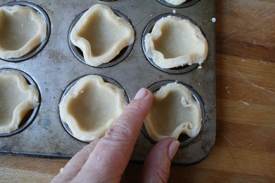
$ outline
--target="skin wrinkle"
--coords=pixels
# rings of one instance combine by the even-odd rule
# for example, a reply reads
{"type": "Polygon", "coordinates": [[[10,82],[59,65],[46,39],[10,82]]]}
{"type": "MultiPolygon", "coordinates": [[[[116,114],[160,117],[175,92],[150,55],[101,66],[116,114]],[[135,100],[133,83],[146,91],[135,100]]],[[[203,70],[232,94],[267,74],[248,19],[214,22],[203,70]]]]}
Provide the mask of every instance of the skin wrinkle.
{"type": "Polygon", "coordinates": [[[154,146],[148,155],[144,164],[143,170],[142,173],[142,182],[146,183],[149,182],[159,182],[164,180],[168,180],[170,172],[171,161],[169,155],[169,148],[170,146],[176,139],[170,137],[161,141],[154,146]]]}
{"type": "Polygon", "coordinates": [[[66,165],[62,173],[60,171],[59,173],[56,177],[56,182],[65,182],[72,181],[74,180],[76,175],[81,171],[82,167],[86,162],[91,154],[91,153],[96,145],[99,141],[99,139],[97,139],[86,146],[71,159],[66,165]],[[69,169],[72,167],[73,167],[71,170],[69,169]]]}
{"type": "MultiPolygon", "coordinates": [[[[117,174],[109,173],[109,174],[104,171],[105,170],[101,168],[103,167],[98,167],[98,170],[96,170],[97,173],[93,175],[97,177],[91,177],[91,180],[88,182],[106,182],[110,183],[115,182],[120,182],[121,176],[123,173],[120,174],[120,176],[117,174]]],[[[120,167],[119,168],[117,164],[112,164],[110,161],[105,168],[116,170],[118,170],[120,167]]],[[[75,181],[73,181],[77,183],[80,182],[86,182],[85,179],[86,181],[85,177],[81,176],[80,177],[79,174],[75,177],[75,181]]],[[[85,166],[86,172],[91,172],[95,171],[94,166],[85,166]]],[[[95,160],[94,164],[96,165],[97,163],[95,160]]],[[[112,154],[109,155],[112,156],[112,154]]],[[[92,154],[91,155],[92,157],[92,154]]]]}
{"type": "Polygon", "coordinates": [[[122,123],[118,123],[114,125],[108,130],[107,131],[105,135],[102,139],[108,141],[115,142],[113,141],[118,141],[120,143],[127,143],[125,144],[131,143],[135,140],[132,136],[131,130],[126,126],[122,123]]]}
{"type": "Polygon", "coordinates": [[[141,119],[144,119],[142,118],[148,116],[146,115],[140,116],[140,114],[143,114],[144,109],[141,107],[140,102],[141,101],[138,101],[131,106],[131,110],[128,108],[125,109],[127,113],[132,113],[129,115],[137,116],[141,119]]]}
{"type": "MultiPolygon", "coordinates": [[[[115,179],[119,179],[119,177],[115,176],[109,176],[113,174],[105,174],[105,172],[100,172],[96,174],[96,177],[91,177],[91,180],[87,182],[90,182],[90,183],[95,182],[111,182],[107,180],[112,180],[112,183],[115,179]]],[[[86,177],[80,176],[79,175],[79,174],[75,177],[74,178],[72,182],[76,182],[76,183],[80,182],[83,183],[88,181],[86,179],[86,177]]],[[[91,171],[87,171],[90,172],[94,169],[87,167],[85,168],[91,171]]],[[[114,182],[120,182],[118,181],[120,180],[116,181],[114,182]]]]}
{"type": "MultiPolygon", "coordinates": [[[[125,140],[121,141],[113,140],[108,140],[104,138],[102,138],[100,143],[100,147],[97,148],[99,148],[104,147],[106,152],[112,152],[117,151],[117,147],[120,146],[121,146],[119,149],[120,152],[116,154],[117,159],[126,158],[124,157],[130,156],[126,151],[132,149],[129,149],[131,145],[134,142],[125,140]],[[121,147],[122,142],[124,143],[121,147]]],[[[105,159],[112,159],[112,154],[105,155],[102,151],[101,152],[97,152],[97,153],[95,157],[101,157],[100,162],[102,158],[103,160],[101,161],[108,161],[105,159]]],[[[117,164],[110,164],[112,165],[111,167],[109,163],[106,162],[110,168],[115,169],[116,169],[117,164]]],[[[93,154],[90,155],[93,156],[93,154]]],[[[115,159],[114,161],[116,161],[115,159]]]]}
{"type": "Polygon", "coordinates": [[[158,179],[156,181],[162,180],[161,181],[162,183],[166,183],[166,179],[167,181],[169,177],[169,173],[166,173],[168,172],[162,169],[157,169],[155,174],[158,175],[158,179]]]}
{"type": "MultiPolygon", "coordinates": [[[[156,161],[158,169],[156,171],[156,176],[157,174],[159,178],[164,182],[166,181],[164,180],[168,180],[170,172],[171,161],[168,155],[168,149],[167,151],[167,155],[163,157],[167,160],[165,160],[165,164],[161,164],[158,160],[157,163],[156,161]],[[166,168],[169,167],[169,169],[166,168]]],[[[156,159],[158,159],[162,158],[161,154],[158,154],[158,158],[156,159]]],[[[166,149],[164,148],[163,148],[164,150],[166,149]]]]}

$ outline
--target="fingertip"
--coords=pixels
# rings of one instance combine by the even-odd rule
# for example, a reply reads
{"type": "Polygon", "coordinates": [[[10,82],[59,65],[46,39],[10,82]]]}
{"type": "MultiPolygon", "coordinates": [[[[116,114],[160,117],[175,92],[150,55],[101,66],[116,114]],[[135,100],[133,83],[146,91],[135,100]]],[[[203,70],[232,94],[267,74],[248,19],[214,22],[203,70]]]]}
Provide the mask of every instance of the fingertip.
{"type": "Polygon", "coordinates": [[[147,94],[148,92],[145,88],[141,88],[137,93],[134,99],[140,99],[144,98],[147,94]]]}
{"type": "Polygon", "coordinates": [[[168,137],[164,139],[163,139],[156,144],[153,148],[152,150],[155,149],[165,149],[163,148],[169,149],[170,145],[174,142],[179,142],[178,140],[172,137],[168,137]]]}
{"type": "Polygon", "coordinates": [[[171,160],[172,160],[176,153],[179,147],[180,143],[178,140],[176,140],[172,142],[169,146],[168,151],[168,155],[170,159],[171,160]]]}
{"type": "Polygon", "coordinates": [[[137,93],[134,99],[142,99],[148,96],[148,97],[152,97],[152,92],[149,90],[145,88],[141,88],[137,93]]]}

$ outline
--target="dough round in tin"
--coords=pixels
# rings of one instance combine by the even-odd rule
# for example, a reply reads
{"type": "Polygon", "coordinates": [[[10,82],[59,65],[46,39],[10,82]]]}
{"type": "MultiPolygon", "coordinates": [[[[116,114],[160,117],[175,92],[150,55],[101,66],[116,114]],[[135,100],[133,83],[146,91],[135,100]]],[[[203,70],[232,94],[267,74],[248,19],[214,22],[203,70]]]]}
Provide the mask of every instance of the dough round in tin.
{"type": "Polygon", "coordinates": [[[165,0],[166,2],[176,6],[177,5],[179,5],[187,1],[185,0],[165,0]]]}
{"type": "Polygon", "coordinates": [[[105,63],[109,62],[117,56],[124,47],[131,45],[134,41],[134,30],[130,24],[125,20],[114,13],[109,7],[104,5],[96,4],[84,13],[80,19],[76,24],[72,30],[70,35],[70,39],[73,44],[81,49],[86,63],[92,66],[98,66],[105,63]]]}
{"type": "Polygon", "coordinates": [[[68,92],[64,97],[60,104],[60,112],[61,118],[63,122],[67,123],[74,136],[80,140],[87,141],[91,141],[98,138],[102,137],[105,133],[112,125],[122,112],[127,104],[124,94],[123,90],[116,86],[110,83],[106,83],[100,76],[96,75],[88,75],[78,80],[68,92]]]}
{"type": "Polygon", "coordinates": [[[186,65],[192,65],[193,63],[197,63],[201,65],[207,57],[208,49],[208,45],[206,40],[199,28],[192,23],[188,19],[183,19],[173,16],[168,16],[160,19],[156,22],[151,33],[146,34],[145,39],[145,46],[147,55],[153,60],[155,64],[164,69],[173,68],[186,65]]]}
{"type": "Polygon", "coordinates": [[[18,129],[19,126],[26,114],[32,109],[38,106],[39,102],[39,95],[38,90],[34,85],[29,85],[24,77],[20,73],[13,71],[2,71],[0,74],[0,133],[10,133],[18,129]]]}
{"type": "Polygon", "coordinates": [[[27,6],[13,5],[15,6],[4,6],[0,7],[0,58],[5,59],[15,58],[19,58],[26,55],[38,47],[46,38],[46,24],[45,20],[42,15],[37,12],[33,9],[27,6]]]}
{"type": "Polygon", "coordinates": [[[151,138],[155,141],[159,141],[167,137],[173,137],[177,139],[180,135],[184,133],[191,137],[195,137],[199,133],[201,126],[201,110],[199,105],[194,99],[189,89],[184,86],[180,84],[174,83],[170,83],[162,87],[153,94],[153,103],[149,113],[146,118],[144,123],[147,131],[151,138]]]}

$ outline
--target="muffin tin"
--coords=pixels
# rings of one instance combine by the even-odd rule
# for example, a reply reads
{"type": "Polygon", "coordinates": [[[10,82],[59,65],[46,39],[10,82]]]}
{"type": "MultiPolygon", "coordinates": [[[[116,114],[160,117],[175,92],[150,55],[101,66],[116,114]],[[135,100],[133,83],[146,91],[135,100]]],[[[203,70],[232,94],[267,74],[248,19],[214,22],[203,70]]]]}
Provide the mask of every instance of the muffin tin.
{"type": "MultiPolygon", "coordinates": [[[[215,142],[216,122],[215,64],[215,25],[211,20],[215,15],[215,0],[200,1],[196,0],[189,0],[185,4],[172,8],[163,4],[163,0],[135,0],[101,1],[97,0],[61,1],[55,0],[51,1],[35,0],[27,2],[10,2],[6,0],[0,0],[0,5],[9,5],[18,4],[30,6],[39,12],[45,17],[48,27],[48,38],[33,52],[21,59],[0,60],[0,69],[14,69],[24,73],[27,79],[31,78],[40,91],[41,102],[37,113],[29,123],[19,132],[13,133],[8,136],[0,135],[0,153],[5,154],[15,154],[58,157],[71,157],[88,144],[74,138],[60,119],[58,106],[63,95],[74,81],[82,76],[93,74],[104,76],[110,82],[114,81],[125,90],[125,95],[131,101],[139,89],[143,87],[155,90],[168,82],[178,82],[188,87],[191,91],[195,100],[200,104],[202,111],[202,128],[198,136],[194,138],[190,138],[185,135],[180,136],[181,146],[173,160],[177,164],[190,164],[199,162],[209,154],[215,142]],[[135,30],[135,42],[123,50],[112,62],[96,67],[92,67],[84,63],[80,51],[69,42],[69,34],[75,23],[87,8],[99,3],[106,5],[112,8],[116,14],[129,21],[135,30]],[[189,19],[202,30],[208,42],[209,48],[207,60],[202,65],[202,69],[198,69],[197,65],[187,66],[181,68],[169,69],[169,72],[156,68],[144,52],[143,41],[146,32],[151,30],[155,20],[168,15],[189,19]]],[[[143,127],[140,133],[131,158],[134,161],[144,161],[154,144],[143,127]]]]}

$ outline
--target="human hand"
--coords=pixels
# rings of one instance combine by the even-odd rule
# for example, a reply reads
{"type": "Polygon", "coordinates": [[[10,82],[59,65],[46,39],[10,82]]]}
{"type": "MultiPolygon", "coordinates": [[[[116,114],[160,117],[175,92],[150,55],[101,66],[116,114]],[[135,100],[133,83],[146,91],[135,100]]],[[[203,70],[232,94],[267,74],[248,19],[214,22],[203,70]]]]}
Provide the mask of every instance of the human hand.
{"type": "MultiPolygon", "coordinates": [[[[52,181],[52,183],[58,182],[106,182],[110,183],[115,182],[120,182],[123,174],[130,159],[135,144],[143,122],[149,111],[151,106],[153,97],[151,91],[146,89],[141,89],[136,95],[134,99],[125,109],[122,114],[105,134],[105,136],[92,142],[80,151],[68,162],[63,171],[58,174],[52,181]]],[[[157,143],[148,155],[145,161],[141,177],[141,182],[167,182],[169,177],[171,162],[179,146],[179,142],[175,139],[169,137],[157,143]]]]}

